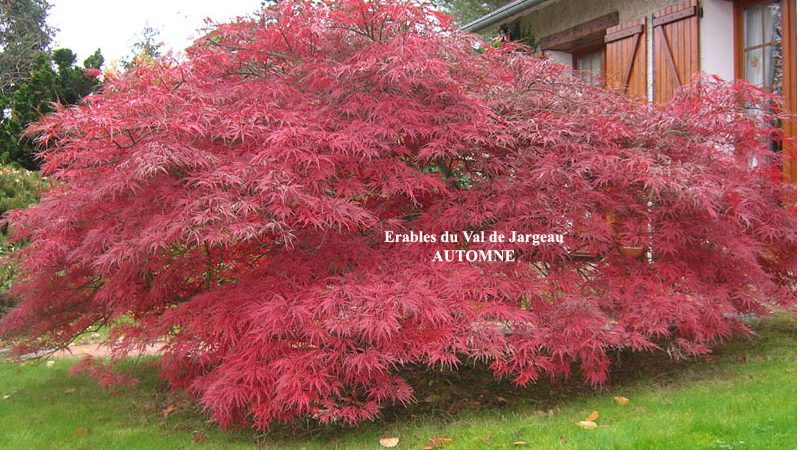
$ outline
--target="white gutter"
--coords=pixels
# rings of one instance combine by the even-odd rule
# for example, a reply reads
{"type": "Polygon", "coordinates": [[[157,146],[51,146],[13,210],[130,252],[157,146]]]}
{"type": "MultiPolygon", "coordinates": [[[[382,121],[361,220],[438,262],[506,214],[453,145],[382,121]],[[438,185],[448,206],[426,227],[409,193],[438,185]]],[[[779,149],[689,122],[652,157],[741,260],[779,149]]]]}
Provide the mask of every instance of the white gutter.
{"type": "Polygon", "coordinates": [[[461,27],[461,30],[472,32],[479,32],[534,7],[546,2],[547,0],[516,0],[461,27]]]}

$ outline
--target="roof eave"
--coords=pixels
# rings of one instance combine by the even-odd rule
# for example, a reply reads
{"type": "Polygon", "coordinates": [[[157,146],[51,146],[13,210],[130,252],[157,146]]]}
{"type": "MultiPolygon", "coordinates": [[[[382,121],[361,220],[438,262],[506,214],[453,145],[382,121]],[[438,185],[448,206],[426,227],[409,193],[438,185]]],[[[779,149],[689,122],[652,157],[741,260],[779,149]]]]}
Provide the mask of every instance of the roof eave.
{"type": "Polygon", "coordinates": [[[543,3],[549,0],[516,0],[461,27],[462,30],[475,33],[480,32],[490,27],[501,23],[543,3]]]}

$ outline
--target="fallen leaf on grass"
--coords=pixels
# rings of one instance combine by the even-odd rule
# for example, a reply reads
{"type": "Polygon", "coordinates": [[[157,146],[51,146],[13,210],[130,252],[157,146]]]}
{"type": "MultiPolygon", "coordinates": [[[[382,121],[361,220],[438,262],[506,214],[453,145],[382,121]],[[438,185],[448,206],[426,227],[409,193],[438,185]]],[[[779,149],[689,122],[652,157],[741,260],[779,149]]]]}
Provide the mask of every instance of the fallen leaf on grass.
{"type": "Polygon", "coordinates": [[[76,392],[76,388],[69,388],[64,391],[65,394],[72,394],[76,392]]]}
{"type": "Polygon", "coordinates": [[[596,421],[599,417],[599,413],[596,411],[592,411],[589,416],[584,420],[587,422],[592,422],[596,421]]]}
{"type": "Polygon", "coordinates": [[[396,447],[399,443],[399,438],[397,437],[387,437],[379,439],[379,443],[382,447],[387,448],[392,448],[396,447]]]}
{"type": "Polygon", "coordinates": [[[11,398],[11,396],[9,395],[3,395],[2,398],[3,400],[7,400],[11,398]]]}
{"type": "Polygon", "coordinates": [[[436,437],[431,439],[431,440],[427,446],[422,449],[425,450],[430,450],[441,449],[444,445],[448,445],[453,443],[452,439],[444,437],[436,437]]]}
{"type": "Polygon", "coordinates": [[[630,400],[628,398],[621,396],[613,396],[614,400],[620,405],[625,405],[629,404],[630,400]]]}
{"type": "Polygon", "coordinates": [[[598,425],[595,422],[591,421],[580,421],[575,424],[584,429],[585,429],[589,430],[597,428],[598,425]]]}
{"type": "Polygon", "coordinates": [[[524,446],[528,445],[528,442],[524,441],[516,441],[511,445],[518,446],[524,446]]]}
{"type": "Polygon", "coordinates": [[[51,360],[50,360],[46,362],[46,367],[53,367],[55,363],[55,361],[51,360]]]}
{"type": "Polygon", "coordinates": [[[567,441],[565,437],[564,436],[560,436],[559,443],[562,445],[566,445],[567,443],[567,441]]]}
{"type": "Polygon", "coordinates": [[[170,405],[166,408],[161,411],[163,417],[166,418],[173,412],[177,409],[175,405],[173,404],[171,405],[170,405]]]}
{"type": "Polygon", "coordinates": [[[88,429],[86,428],[78,428],[73,431],[75,437],[80,437],[88,433],[88,429]]]}
{"type": "Polygon", "coordinates": [[[193,433],[193,435],[192,442],[196,444],[201,444],[206,442],[207,438],[206,434],[202,431],[197,431],[193,433]]]}

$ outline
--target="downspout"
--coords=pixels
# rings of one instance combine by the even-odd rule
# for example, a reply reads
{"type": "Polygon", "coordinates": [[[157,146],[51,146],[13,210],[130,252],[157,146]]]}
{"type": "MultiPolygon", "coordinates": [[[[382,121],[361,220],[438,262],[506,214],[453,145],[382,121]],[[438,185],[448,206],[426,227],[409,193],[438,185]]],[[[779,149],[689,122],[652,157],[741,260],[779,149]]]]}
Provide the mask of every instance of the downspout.
{"type": "Polygon", "coordinates": [[[461,30],[476,33],[513,17],[529,9],[544,3],[549,0],[516,0],[461,27],[461,30]]]}

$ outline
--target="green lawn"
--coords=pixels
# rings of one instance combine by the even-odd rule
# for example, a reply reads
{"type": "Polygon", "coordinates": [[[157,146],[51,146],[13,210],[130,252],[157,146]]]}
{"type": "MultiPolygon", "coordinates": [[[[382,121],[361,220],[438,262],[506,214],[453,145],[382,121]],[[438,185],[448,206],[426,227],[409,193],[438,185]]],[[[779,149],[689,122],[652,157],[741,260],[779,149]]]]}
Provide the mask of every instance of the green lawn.
{"type": "Polygon", "coordinates": [[[678,364],[660,355],[620,355],[621,368],[603,392],[589,390],[578,383],[556,386],[541,384],[528,389],[515,389],[507,383],[496,382],[481,368],[468,368],[459,375],[408,370],[408,376],[416,382],[419,403],[408,409],[387,410],[383,420],[354,429],[320,428],[310,423],[276,428],[265,434],[246,430],[224,432],[217,429],[182,395],[169,392],[155,375],[155,369],[145,361],[131,361],[127,366],[142,382],[110,393],[83,376],[69,376],[70,360],[58,361],[51,368],[42,363],[19,365],[0,363],[0,448],[19,449],[201,449],[267,448],[272,449],[376,449],[381,436],[399,436],[398,449],[423,449],[435,436],[453,439],[446,449],[503,449],[507,448],[558,449],[783,449],[796,448],[796,328],[793,316],[781,316],[754,324],[758,335],[750,339],[742,338],[721,347],[713,357],[678,364]],[[598,428],[588,431],[574,425],[595,410],[599,412],[598,428]],[[629,405],[617,405],[612,396],[629,397],[629,405]],[[166,409],[175,411],[163,417],[166,409]]]}

